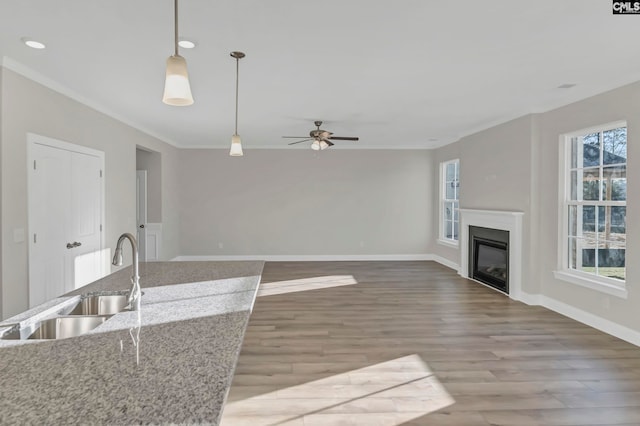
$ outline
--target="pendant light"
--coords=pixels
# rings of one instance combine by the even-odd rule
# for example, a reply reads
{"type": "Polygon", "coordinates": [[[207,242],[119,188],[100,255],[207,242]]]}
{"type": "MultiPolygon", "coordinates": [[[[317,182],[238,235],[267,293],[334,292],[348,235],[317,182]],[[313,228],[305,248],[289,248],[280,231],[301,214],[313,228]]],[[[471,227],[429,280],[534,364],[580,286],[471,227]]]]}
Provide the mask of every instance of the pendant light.
{"type": "Polygon", "coordinates": [[[194,103],[190,87],[186,61],[183,57],[179,55],[178,48],[178,0],[174,0],[174,54],[167,59],[165,86],[164,88],[163,101],[166,104],[176,106],[187,106],[194,103]]]}
{"type": "Polygon", "coordinates": [[[230,156],[243,156],[243,152],[241,143],[241,139],[238,133],[238,97],[239,75],[239,60],[246,55],[242,52],[234,51],[229,54],[236,59],[236,81],[235,104],[235,130],[232,139],[230,151],[230,156]]]}

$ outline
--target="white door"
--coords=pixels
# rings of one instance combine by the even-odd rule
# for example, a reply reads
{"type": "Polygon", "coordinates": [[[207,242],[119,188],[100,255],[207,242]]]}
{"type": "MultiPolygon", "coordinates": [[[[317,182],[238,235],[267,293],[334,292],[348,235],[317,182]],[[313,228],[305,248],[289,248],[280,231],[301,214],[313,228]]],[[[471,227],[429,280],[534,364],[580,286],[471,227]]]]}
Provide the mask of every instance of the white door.
{"type": "Polygon", "coordinates": [[[137,207],[136,211],[137,221],[137,237],[139,260],[143,262],[147,260],[147,249],[146,251],[147,239],[147,174],[147,170],[137,170],[136,181],[137,207]]]}
{"type": "Polygon", "coordinates": [[[30,182],[29,201],[30,226],[29,281],[29,306],[32,307],[64,293],[70,282],[71,265],[69,261],[66,246],[67,240],[66,231],[71,201],[69,188],[70,184],[70,161],[68,152],[37,144],[33,148],[33,165],[31,169],[32,178],[30,182]]]}
{"type": "Polygon", "coordinates": [[[71,210],[68,215],[70,219],[68,230],[68,238],[75,247],[67,252],[73,260],[73,283],[69,287],[73,289],[78,288],[94,281],[104,276],[106,272],[104,255],[101,250],[102,176],[102,159],[92,155],[74,152],[70,152],[71,164],[71,210]]]}
{"type": "Polygon", "coordinates": [[[38,137],[30,143],[30,170],[28,194],[29,204],[29,303],[31,307],[103,277],[107,271],[104,252],[102,246],[103,189],[102,178],[103,157],[83,147],[78,147],[82,152],[75,151],[73,145],[38,137]]]}

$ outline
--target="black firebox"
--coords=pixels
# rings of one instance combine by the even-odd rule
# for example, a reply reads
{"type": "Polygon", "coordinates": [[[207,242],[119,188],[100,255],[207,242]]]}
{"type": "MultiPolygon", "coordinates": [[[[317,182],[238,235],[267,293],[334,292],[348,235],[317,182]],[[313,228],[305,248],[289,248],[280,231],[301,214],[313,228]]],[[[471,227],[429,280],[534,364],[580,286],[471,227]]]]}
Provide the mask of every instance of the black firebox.
{"type": "Polygon", "coordinates": [[[497,289],[505,293],[509,294],[509,250],[508,246],[509,236],[509,232],[501,230],[469,226],[469,265],[470,277],[497,289]]]}

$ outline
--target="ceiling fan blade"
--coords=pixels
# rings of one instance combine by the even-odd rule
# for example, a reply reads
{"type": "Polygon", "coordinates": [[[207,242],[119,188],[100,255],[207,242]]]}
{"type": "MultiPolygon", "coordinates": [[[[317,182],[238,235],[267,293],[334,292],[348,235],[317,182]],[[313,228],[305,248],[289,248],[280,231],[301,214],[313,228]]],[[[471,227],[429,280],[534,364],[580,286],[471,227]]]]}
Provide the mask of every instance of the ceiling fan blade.
{"type": "Polygon", "coordinates": [[[336,137],[332,136],[328,138],[332,140],[339,140],[354,141],[358,141],[359,139],[359,137],[336,137]]]}
{"type": "Polygon", "coordinates": [[[305,142],[312,140],[313,140],[313,138],[309,138],[307,139],[306,139],[290,143],[287,145],[292,145],[305,142]]]}
{"type": "Polygon", "coordinates": [[[282,136],[282,138],[294,138],[298,139],[303,138],[307,138],[308,136],[282,136]]]}

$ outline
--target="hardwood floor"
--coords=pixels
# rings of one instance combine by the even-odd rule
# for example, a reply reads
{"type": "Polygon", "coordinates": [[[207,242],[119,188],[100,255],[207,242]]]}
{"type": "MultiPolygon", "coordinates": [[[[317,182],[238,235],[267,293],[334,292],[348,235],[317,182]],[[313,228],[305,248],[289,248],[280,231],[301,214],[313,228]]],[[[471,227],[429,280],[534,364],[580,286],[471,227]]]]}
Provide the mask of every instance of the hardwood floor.
{"type": "Polygon", "coordinates": [[[267,263],[223,417],[222,426],[263,425],[364,425],[368,426],[435,425],[640,425],[640,348],[543,308],[518,303],[477,283],[461,278],[449,269],[433,262],[283,262],[267,263]]]}

